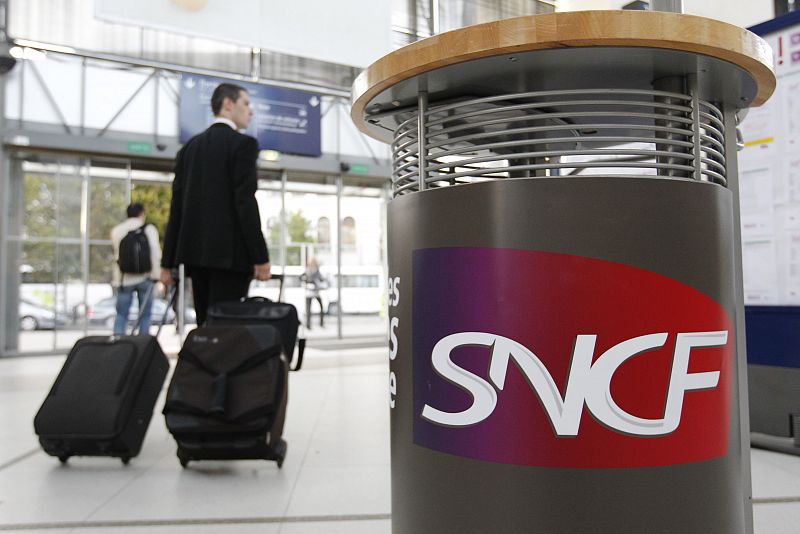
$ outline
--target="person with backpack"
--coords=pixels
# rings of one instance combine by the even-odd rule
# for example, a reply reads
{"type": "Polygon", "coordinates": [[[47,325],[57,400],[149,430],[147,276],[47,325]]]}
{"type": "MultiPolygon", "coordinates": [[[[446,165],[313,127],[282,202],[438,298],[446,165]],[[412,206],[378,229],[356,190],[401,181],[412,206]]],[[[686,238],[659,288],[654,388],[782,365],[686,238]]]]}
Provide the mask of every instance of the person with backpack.
{"type": "Polygon", "coordinates": [[[116,315],[113,331],[114,336],[124,335],[134,294],[136,294],[141,318],[139,333],[147,334],[150,326],[154,284],[160,277],[161,249],[157,229],[151,224],[146,223],[144,206],[140,203],[132,203],[127,208],[127,219],[111,229],[111,238],[117,262],[113,269],[113,277],[112,284],[117,288],[116,315]]]}

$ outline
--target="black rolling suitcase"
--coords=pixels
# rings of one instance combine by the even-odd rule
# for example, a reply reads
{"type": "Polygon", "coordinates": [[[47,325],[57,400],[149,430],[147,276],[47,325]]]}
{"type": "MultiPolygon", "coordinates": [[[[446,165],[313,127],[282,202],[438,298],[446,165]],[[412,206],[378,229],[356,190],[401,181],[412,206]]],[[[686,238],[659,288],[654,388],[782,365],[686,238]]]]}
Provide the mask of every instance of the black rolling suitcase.
{"type": "Polygon", "coordinates": [[[169,386],[164,411],[167,426],[178,445],[177,455],[184,468],[190,461],[213,459],[258,459],[275,460],[281,468],[288,447],[282,437],[288,393],[288,364],[278,330],[270,325],[212,326],[199,327],[189,334],[180,353],[176,368],[169,386]]]}
{"type": "MultiPolygon", "coordinates": [[[[295,363],[290,365],[290,371],[298,371],[302,366],[306,340],[302,337],[298,338],[300,323],[295,305],[283,302],[275,302],[263,297],[253,297],[242,299],[238,301],[229,301],[215,304],[209,307],[207,318],[207,325],[221,325],[268,324],[274,326],[280,333],[285,355],[291,363],[297,345],[297,357],[295,363]]],[[[281,274],[271,277],[280,281],[279,301],[282,295],[284,278],[281,274]]]]}
{"type": "Polygon", "coordinates": [[[149,335],[116,336],[94,336],[81,339],[73,346],[60,372],[34,420],[34,429],[45,452],[65,463],[72,456],[102,456],[119,457],[125,465],[139,453],[159,394],[163,386],[169,367],[169,363],[156,338],[149,335]]]}

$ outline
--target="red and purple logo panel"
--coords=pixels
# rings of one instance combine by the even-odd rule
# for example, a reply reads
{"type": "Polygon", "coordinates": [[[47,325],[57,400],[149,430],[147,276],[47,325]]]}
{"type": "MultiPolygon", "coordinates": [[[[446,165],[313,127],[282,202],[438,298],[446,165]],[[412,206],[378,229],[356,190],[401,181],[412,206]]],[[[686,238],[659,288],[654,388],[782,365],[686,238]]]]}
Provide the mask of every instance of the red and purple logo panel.
{"type": "Polygon", "coordinates": [[[727,455],[728,447],[734,332],[730,319],[720,305],[701,292],[662,275],[621,264],[565,254],[498,248],[439,248],[413,251],[413,296],[414,443],[431,449],[478,460],[532,466],[595,468],[643,467],[696,462],[727,455]]]}

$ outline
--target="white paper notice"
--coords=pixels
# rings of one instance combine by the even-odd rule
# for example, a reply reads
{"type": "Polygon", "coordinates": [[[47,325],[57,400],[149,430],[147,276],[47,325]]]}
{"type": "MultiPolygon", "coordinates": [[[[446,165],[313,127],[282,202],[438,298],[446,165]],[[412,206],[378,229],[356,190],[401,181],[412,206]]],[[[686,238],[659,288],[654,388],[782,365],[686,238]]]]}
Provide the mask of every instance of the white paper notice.
{"type": "Polygon", "coordinates": [[[778,81],[775,93],[765,105],[750,110],[740,126],[745,146],[739,155],[740,198],[743,252],[745,300],[746,304],[800,304],[800,27],[796,25],[764,37],[776,53],[776,73],[778,81]]]}
{"type": "Polygon", "coordinates": [[[747,282],[745,286],[745,304],[772,304],[777,303],[777,276],[775,256],[775,243],[770,240],[765,241],[743,243],[743,264],[744,278],[747,282]]]}
{"type": "Polygon", "coordinates": [[[786,253],[787,257],[781,259],[785,269],[784,275],[785,279],[785,283],[781,285],[785,286],[784,299],[792,303],[796,303],[800,302],[800,231],[795,231],[791,232],[787,232],[779,245],[780,249],[786,253]]]}

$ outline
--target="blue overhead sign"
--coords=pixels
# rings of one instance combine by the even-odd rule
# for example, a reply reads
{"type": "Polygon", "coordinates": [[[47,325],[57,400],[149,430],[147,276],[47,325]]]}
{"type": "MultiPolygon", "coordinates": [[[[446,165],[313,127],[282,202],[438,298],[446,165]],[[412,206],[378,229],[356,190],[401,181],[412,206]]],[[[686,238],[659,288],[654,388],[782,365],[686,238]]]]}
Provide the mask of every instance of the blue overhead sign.
{"type": "Polygon", "coordinates": [[[179,143],[184,143],[192,137],[206,129],[214,119],[210,104],[211,95],[219,83],[234,83],[248,90],[254,114],[246,133],[256,138],[261,150],[274,150],[284,153],[314,156],[321,156],[320,124],[321,118],[320,110],[321,99],[319,95],[309,92],[198,75],[183,74],[181,79],[179,113],[179,143]]]}

